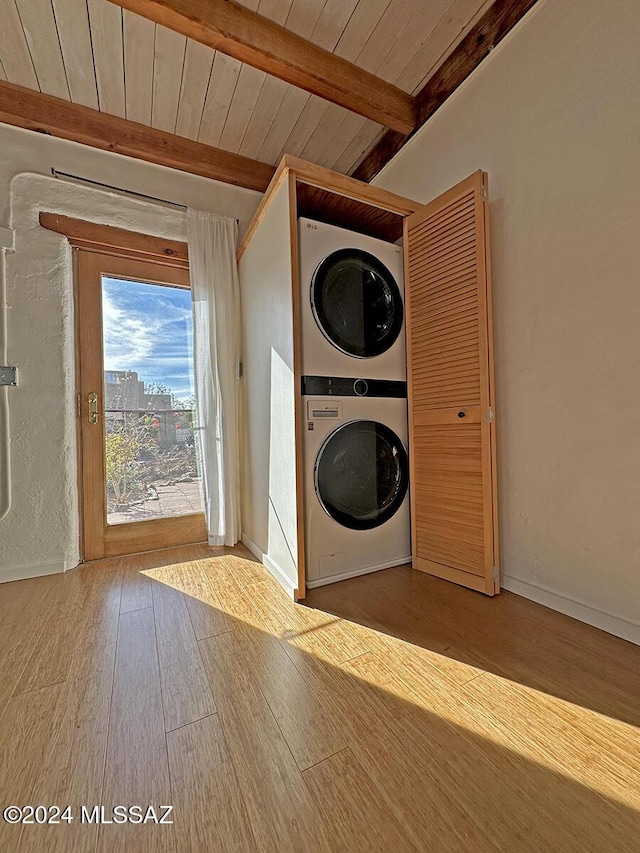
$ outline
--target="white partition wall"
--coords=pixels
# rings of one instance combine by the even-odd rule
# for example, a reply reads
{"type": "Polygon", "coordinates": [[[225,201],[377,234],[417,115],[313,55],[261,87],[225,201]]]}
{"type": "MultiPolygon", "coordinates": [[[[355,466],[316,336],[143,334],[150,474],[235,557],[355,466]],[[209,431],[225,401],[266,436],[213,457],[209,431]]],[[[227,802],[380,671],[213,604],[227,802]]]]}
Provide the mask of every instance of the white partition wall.
{"type": "Polygon", "coordinates": [[[242,255],[239,266],[242,308],[244,352],[244,419],[242,501],[243,542],[255,553],[289,593],[295,596],[298,585],[298,554],[296,514],[295,388],[293,350],[292,264],[289,219],[289,180],[284,180],[273,196],[242,255]]]}

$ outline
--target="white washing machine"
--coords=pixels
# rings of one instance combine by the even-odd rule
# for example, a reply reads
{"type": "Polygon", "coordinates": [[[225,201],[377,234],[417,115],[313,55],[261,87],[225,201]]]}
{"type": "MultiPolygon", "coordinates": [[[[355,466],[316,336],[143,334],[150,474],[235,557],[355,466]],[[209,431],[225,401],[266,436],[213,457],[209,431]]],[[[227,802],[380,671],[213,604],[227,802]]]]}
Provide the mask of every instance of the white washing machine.
{"type": "Polygon", "coordinates": [[[307,586],[311,588],[401,564],[411,562],[408,480],[406,382],[315,376],[306,376],[302,378],[306,420],[304,438],[305,492],[305,546],[307,586]]]}
{"type": "Polygon", "coordinates": [[[406,380],[403,266],[402,247],[332,225],[301,218],[299,225],[301,313],[302,373],[308,375],[355,377],[363,376],[377,379],[406,380]]]}

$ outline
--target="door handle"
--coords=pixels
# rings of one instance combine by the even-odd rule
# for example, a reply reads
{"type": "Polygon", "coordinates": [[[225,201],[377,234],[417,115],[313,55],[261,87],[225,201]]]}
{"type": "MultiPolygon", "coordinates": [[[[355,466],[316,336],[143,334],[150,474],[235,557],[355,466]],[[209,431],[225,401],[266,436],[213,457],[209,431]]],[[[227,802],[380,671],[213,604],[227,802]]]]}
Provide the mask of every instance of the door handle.
{"type": "Polygon", "coordinates": [[[96,392],[90,392],[87,399],[88,405],[88,419],[89,423],[93,425],[97,424],[98,420],[98,396],[96,392]]]}
{"type": "Polygon", "coordinates": [[[466,412],[462,411],[460,411],[457,413],[457,417],[461,419],[465,417],[466,416],[466,412]]]}

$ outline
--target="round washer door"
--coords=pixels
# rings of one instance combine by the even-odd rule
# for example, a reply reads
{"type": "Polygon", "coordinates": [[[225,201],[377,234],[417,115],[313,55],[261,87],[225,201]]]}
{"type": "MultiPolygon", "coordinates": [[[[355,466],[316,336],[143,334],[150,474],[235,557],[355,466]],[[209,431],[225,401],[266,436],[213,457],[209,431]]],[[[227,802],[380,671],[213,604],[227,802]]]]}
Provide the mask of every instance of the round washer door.
{"type": "Polygon", "coordinates": [[[316,493],[323,508],[328,515],[347,528],[365,530],[380,526],[393,516],[402,503],[408,487],[408,460],[406,451],[400,439],[389,427],[374,421],[358,420],[343,424],[330,434],[321,447],[316,460],[314,476],[316,493]]]}
{"type": "Polygon", "coordinates": [[[391,273],[383,263],[370,253],[353,248],[345,248],[328,255],[318,266],[313,276],[311,287],[311,303],[315,319],[326,338],[337,348],[348,355],[360,358],[377,356],[387,351],[397,339],[402,327],[403,317],[403,303],[398,284],[391,273]]]}

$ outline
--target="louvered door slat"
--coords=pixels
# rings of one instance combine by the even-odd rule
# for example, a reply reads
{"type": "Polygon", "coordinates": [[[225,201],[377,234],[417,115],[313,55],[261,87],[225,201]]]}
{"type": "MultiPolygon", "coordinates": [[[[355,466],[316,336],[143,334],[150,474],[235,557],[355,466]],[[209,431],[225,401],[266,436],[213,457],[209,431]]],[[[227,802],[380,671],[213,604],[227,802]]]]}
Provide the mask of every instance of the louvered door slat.
{"type": "Polygon", "coordinates": [[[406,301],[408,324],[408,353],[413,547],[414,567],[489,594],[498,593],[495,461],[495,433],[488,413],[493,410],[493,392],[490,281],[488,246],[488,204],[486,198],[486,176],[480,171],[408,218],[405,223],[406,301]]]}
{"type": "Polygon", "coordinates": [[[434,260],[452,253],[460,256],[464,253],[468,253],[474,242],[469,234],[469,229],[473,224],[473,218],[454,223],[456,229],[452,231],[443,226],[439,233],[431,235],[416,243],[414,249],[421,252],[421,257],[412,261],[411,270],[421,269],[429,260],[434,260]]]}
{"type": "Polygon", "coordinates": [[[453,232],[443,227],[439,234],[430,235],[429,239],[425,239],[419,244],[416,247],[428,257],[434,259],[450,253],[460,254],[462,250],[474,245],[474,241],[473,236],[469,234],[469,226],[473,221],[471,218],[460,223],[456,223],[456,228],[453,232]]]}

